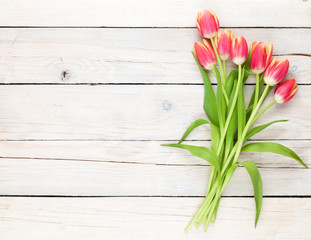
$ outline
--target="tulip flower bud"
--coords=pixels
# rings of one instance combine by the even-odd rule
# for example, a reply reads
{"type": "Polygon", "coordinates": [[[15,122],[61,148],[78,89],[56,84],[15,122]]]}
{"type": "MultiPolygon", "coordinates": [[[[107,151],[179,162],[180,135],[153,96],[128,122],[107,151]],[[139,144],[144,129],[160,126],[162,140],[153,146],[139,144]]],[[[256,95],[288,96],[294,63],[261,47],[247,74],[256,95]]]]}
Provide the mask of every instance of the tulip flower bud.
{"type": "Polygon", "coordinates": [[[197,28],[201,35],[206,38],[213,38],[217,33],[219,29],[219,22],[217,17],[212,10],[204,10],[200,12],[199,12],[197,16],[196,23],[197,28]]]}
{"type": "Polygon", "coordinates": [[[264,79],[265,83],[271,85],[269,86],[273,86],[277,85],[282,82],[288,71],[289,67],[289,62],[287,59],[283,59],[279,61],[276,60],[276,57],[274,57],[269,64],[264,74],[264,79]]]}
{"type": "Polygon", "coordinates": [[[235,37],[232,41],[231,50],[231,58],[233,62],[237,65],[239,65],[243,64],[246,60],[248,56],[248,46],[246,41],[244,37],[240,36],[236,38],[235,37]]]}
{"type": "Polygon", "coordinates": [[[231,43],[233,38],[233,34],[231,30],[223,30],[219,32],[218,33],[214,39],[218,53],[221,59],[221,60],[226,61],[230,57],[231,43]]]}
{"type": "Polygon", "coordinates": [[[195,55],[198,60],[200,64],[204,69],[209,70],[213,69],[214,66],[216,61],[216,57],[213,49],[209,42],[204,39],[203,38],[203,42],[195,42],[194,47],[194,51],[195,55]]]}
{"type": "Polygon", "coordinates": [[[282,104],[288,102],[296,93],[298,89],[298,86],[295,80],[294,79],[290,79],[285,81],[275,89],[274,96],[276,102],[282,104]]]}
{"type": "Polygon", "coordinates": [[[251,55],[250,68],[254,73],[259,74],[263,72],[265,70],[269,63],[272,55],[273,47],[272,43],[270,42],[268,42],[267,47],[264,42],[253,42],[251,45],[251,50],[252,54],[251,55]]]}

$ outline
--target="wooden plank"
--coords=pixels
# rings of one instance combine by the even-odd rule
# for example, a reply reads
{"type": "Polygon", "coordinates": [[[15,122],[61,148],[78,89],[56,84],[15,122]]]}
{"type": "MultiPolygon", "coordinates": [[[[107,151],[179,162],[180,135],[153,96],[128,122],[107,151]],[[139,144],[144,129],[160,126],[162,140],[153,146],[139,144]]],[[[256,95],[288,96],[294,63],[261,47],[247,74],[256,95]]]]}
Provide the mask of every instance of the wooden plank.
{"type": "Polygon", "coordinates": [[[0,198],[0,219],[1,235],[2,239],[30,239],[34,240],[49,239],[131,239],[204,239],[208,238],[217,240],[228,239],[250,240],[269,239],[291,240],[292,239],[307,240],[311,238],[310,230],[311,224],[311,199],[301,198],[263,198],[263,206],[257,228],[254,229],[255,204],[253,199],[243,198],[225,198],[221,201],[216,222],[210,225],[207,233],[203,232],[203,228],[193,229],[187,234],[183,230],[203,200],[202,198],[0,198]]]}
{"type": "MultiPolygon", "coordinates": [[[[55,195],[78,196],[138,196],[146,195],[169,196],[203,196],[207,183],[209,167],[201,160],[182,150],[160,147],[158,142],[134,142],[106,141],[102,142],[92,141],[84,142],[78,141],[14,142],[1,142],[0,149],[0,167],[2,187],[0,191],[0,195],[55,195]]],[[[293,160],[273,154],[256,154],[246,153],[241,156],[240,161],[249,160],[254,161],[260,169],[263,178],[265,195],[311,195],[310,171],[303,168],[293,160]]],[[[230,196],[248,196],[253,194],[252,186],[247,173],[243,168],[239,168],[223,195],[230,196]]],[[[310,152],[310,141],[283,141],[282,143],[296,151],[307,164],[311,165],[310,152]]],[[[189,144],[206,145],[206,142],[193,142],[189,144]]]]}
{"type": "MultiPolygon", "coordinates": [[[[195,29],[84,29],[28,29],[15,28],[11,29],[2,28],[0,36],[1,43],[0,74],[0,82],[5,83],[59,83],[63,84],[86,83],[203,83],[191,54],[193,43],[201,38],[195,29]]],[[[244,35],[250,43],[255,40],[273,41],[275,55],[281,55],[289,59],[291,65],[289,77],[295,77],[299,83],[310,83],[311,50],[307,47],[311,45],[311,29],[248,29],[239,28],[234,30],[235,35],[244,35]]],[[[233,64],[228,63],[228,67],[232,70],[233,64]]],[[[216,81],[212,76],[212,81],[216,81]]]]}
{"type": "MultiPolygon", "coordinates": [[[[1,131],[0,138],[11,140],[40,139],[54,140],[58,139],[73,140],[83,139],[102,140],[176,140],[180,138],[188,126],[195,120],[199,118],[206,118],[202,108],[203,86],[172,86],[168,85],[112,86],[101,85],[97,86],[54,86],[38,85],[34,86],[22,85],[3,85],[0,89],[1,100],[0,105],[0,127],[1,131]]],[[[278,119],[287,119],[291,122],[273,125],[266,131],[254,136],[255,139],[309,139],[311,113],[309,112],[311,85],[303,85],[294,99],[287,104],[273,106],[257,123],[264,123],[278,119]]],[[[209,127],[203,126],[201,131],[196,131],[188,138],[198,140],[210,140],[209,127]]],[[[246,97],[250,96],[253,86],[246,86],[246,97]]],[[[266,100],[271,101],[272,96],[266,100]]]]}
{"type": "Polygon", "coordinates": [[[96,0],[83,1],[69,0],[66,1],[56,0],[49,2],[43,2],[32,0],[20,1],[14,0],[0,2],[0,21],[2,26],[91,26],[126,27],[191,27],[195,26],[195,18],[198,11],[207,8],[213,9],[219,17],[221,26],[230,26],[239,27],[243,26],[276,27],[310,27],[310,13],[311,5],[309,1],[294,0],[283,0],[281,5],[279,1],[249,1],[241,0],[230,2],[225,0],[217,1],[209,1],[208,4],[203,0],[185,1],[172,0],[168,1],[164,0],[158,1],[150,0],[146,1],[134,0],[129,1],[125,0],[108,0],[104,1],[96,0]]]}
{"type": "MultiPolygon", "coordinates": [[[[78,196],[204,196],[207,186],[209,166],[199,165],[169,164],[139,163],[127,162],[126,158],[122,158],[122,162],[70,160],[48,159],[32,159],[2,158],[0,162],[0,180],[2,184],[0,191],[0,195],[35,195],[78,196]]],[[[260,169],[264,186],[263,192],[264,196],[279,195],[311,195],[311,170],[302,168],[269,168],[267,163],[265,168],[260,169]]],[[[242,167],[237,169],[231,181],[224,192],[225,196],[253,196],[253,187],[247,171],[242,167]]],[[[184,157],[180,154],[182,160],[184,157]]]]}
{"type": "MultiPolygon", "coordinates": [[[[209,165],[207,162],[195,157],[186,151],[160,146],[161,141],[5,141],[0,143],[0,158],[7,158],[31,160],[31,159],[46,160],[86,161],[95,162],[125,163],[157,165],[171,165],[194,166],[205,166],[209,165]]],[[[241,153],[240,161],[250,160],[256,163],[259,168],[304,168],[296,161],[277,154],[261,153],[249,153],[241,153]]],[[[311,166],[311,140],[301,141],[286,140],[284,141],[276,141],[294,150],[306,164],[311,166]]],[[[183,143],[187,144],[210,147],[210,141],[186,141],[183,143]]]]}

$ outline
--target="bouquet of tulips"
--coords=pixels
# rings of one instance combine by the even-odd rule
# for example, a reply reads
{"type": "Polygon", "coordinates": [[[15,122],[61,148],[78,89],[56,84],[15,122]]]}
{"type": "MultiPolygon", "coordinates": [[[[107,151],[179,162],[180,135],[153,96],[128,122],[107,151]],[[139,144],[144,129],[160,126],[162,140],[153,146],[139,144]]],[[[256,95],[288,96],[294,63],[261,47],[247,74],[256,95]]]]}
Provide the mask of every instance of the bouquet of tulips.
{"type": "Polygon", "coordinates": [[[252,42],[249,52],[245,38],[241,36],[234,38],[231,30],[219,30],[219,20],[211,10],[205,10],[198,13],[196,23],[197,29],[204,39],[194,44],[194,57],[203,78],[205,91],[203,107],[208,119],[198,119],[191,124],[177,144],[163,144],[163,146],[177,147],[187,150],[195,156],[207,161],[211,164],[210,176],[205,200],[185,230],[188,231],[195,223],[198,228],[204,221],[206,231],[209,223],[215,221],[222,193],[239,165],[245,167],[250,176],[253,185],[256,208],[255,228],[260,214],[262,203],[262,182],[260,174],[255,164],[250,161],[238,162],[240,152],[269,152],[286,156],[294,159],[305,167],[307,167],[295,152],[280,144],[272,142],[256,142],[245,144],[248,139],[272,124],[287,120],[278,120],[254,127],[252,126],[261,115],[276,103],[282,104],[287,102],[296,94],[298,87],[296,82],[293,78],[282,82],[290,68],[288,59],[277,60],[275,56],[271,60],[273,48],[271,41],[267,45],[263,42],[252,42]],[[196,128],[204,124],[209,124],[211,131],[211,148],[206,147],[182,144],[183,140],[196,128]],[[256,75],[256,83],[252,96],[247,106],[245,102],[243,88],[245,83],[250,75],[256,75]],[[217,80],[217,89],[215,93],[206,70],[212,72],[217,80]],[[237,67],[227,75],[226,61],[230,58],[237,67]],[[274,100],[262,107],[266,98],[275,85],[274,100]]]}

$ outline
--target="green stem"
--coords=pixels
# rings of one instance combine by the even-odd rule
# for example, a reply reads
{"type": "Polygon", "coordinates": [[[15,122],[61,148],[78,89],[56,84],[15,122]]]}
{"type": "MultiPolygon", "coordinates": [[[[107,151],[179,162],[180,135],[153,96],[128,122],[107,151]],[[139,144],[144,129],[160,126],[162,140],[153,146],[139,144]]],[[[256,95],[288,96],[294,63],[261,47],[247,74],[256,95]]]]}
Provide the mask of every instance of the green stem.
{"type": "Polygon", "coordinates": [[[257,119],[266,111],[276,103],[276,100],[273,101],[258,113],[254,118],[252,122],[253,125],[257,119]]]}
{"type": "MultiPolygon", "coordinates": [[[[256,74],[256,81],[255,94],[253,106],[256,106],[258,102],[259,94],[259,74],[256,74]]],[[[254,111],[254,108],[253,109],[254,111]]]]}
{"type": "MultiPolygon", "coordinates": [[[[225,99],[226,103],[227,106],[229,102],[229,99],[223,84],[221,84],[223,95],[225,99]]],[[[216,66],[214,64],[214,68],[212,70],[213,73],[216,78],[217,78],[216,71],[215,70],[216,66]]]]}
{"type": "MultiPolygon", "coordinates": [[[[220,57],[219,56],[215,43],[213,38],[209,39],[211,40],[212,46],[214,50],[216,57],[220,70],[220,71],[222,75],[223,78],[223,69],[220,57]]],[[[223,79],[224,81],[224,78],[223,79]]]]}
{"type": "Polygon", "coordinates": [[[226,65],[226,61],[223,61],[223,63],[224,77],[225,77],[223,81],[224,81],[224,85],[226,86],[227,74],[226,65]]]}
{"type": "MultiPolygon", "coordinates": [[[[254,113],[252,113],[248,122],[242,134],[242,138],[235,144],[231,151],[229,156],[226,160],[226,164],[223,168],[218,178],[222,184],[219,189],[217,185],[217,192],[213,191],[208,195],[209,202],[201,212],[197,219],[198,219],[198,223],[197,223],[196,227],[200,226],[204,219],[206,220],[204,231],[206,231],[209,224],[215,220],[219,204],[222,193],[229,182],[230,179],[225,181],[225,172],[228,165],[231,161],[231,159],[235,153],[235,158],[232,164],[236,163],[242,146],[244,142],[245,136],[249,129],[258,118],[266,111],[276,103],[276,100],[273,101],[263,109],[256,115],[266,96],[269,92],[270,85],[267,85],[259,101],[255,107],[254,113]],[[238,149],[238,151],[235,150],[238,149]]],[[[215,188],[212,189],[215,190],[215,188]]]]}
{"type": "Polygon", "coordinates": [[[218,146],[217,155],[219,155],[222,145],[224,141],[229,124],[231,120],[231,118],[235,109],[235,106],[237,102],[238,93],[239,91],[239,87],[241,83],[241,71],[242,73],[241,65],[239,65],[239,71],[237,87],[236,88],[232,102],[232,104],[228,115],[226,121],[223,133],[222,135],[218,146]]]}
{"type": "Polygon", "coordinates": [[[225,159],[225,163],[221,171],[220,175],[223,176],[225,173],[227,168],[231,162],[231,160],[235,153],[235,160],[232,162],[236,163],[238,157],[243,143],[244,143],[245,136],[248,130],[261,115],[272,106],[274,105],[275,101],[272,102],[262,110],[259,114],[255,116],[255,115],[258,111],[263,101],[265,100],[266,96],[269,92],[270,85],[267,85],[259,101],[255,107],[255,109],[252,113],[246,125],[242,134],[242,136],[232,149],[229,156],[225,159]],[[238,155],[237,153],[238,151],[238,155]]]}
{"type": "Polygon", "coordinates": [[[217,204],[214,210],[213,215],[211,219],[211,222],[215,222],[216,218],[219,205],[220,201],[220,197],[217,202],[217,204]]]}
{"type": "Polygon", "coordinates": [[[224,86],[222,83],[222,87],[221,85],[223,93],[226,103],[227,107],[229,103],[229,99],[224,86]]]}
{"type": "Polygon", "coordinates": [[[185,230],[187,232],[195,222],[196,220],[202,216],[202,212],[204,213],[206,209],[209,205],[213,197],[216,192],[216,191],[219,186],[219,181],[216,181],[215,184],[211,190],[209,195],[206,198],[200,208],[195,215],[191,221],[188,225],[185,230]]]}
{"type": "Polygon", "coordinates": [[[257,104],[253,110],[253,111],[246,125],[242,134],[242,135],[241,139],[238,140],[237,151],[236,149],[235,156],[233,162],[234,165],[237,162],[242,146],[244,142],[244,137],[245,139],[246,134],[253,123],[253,121],[255,117],[255,115],[258,111],[267,94],[269,91],[270,86],[267,84],[263,93],[257,104]]]}
{"type": "MultiPolygon", "coordinates": [[[[234,111],[237,100],[238,95],[239,87],[241,83],[242,68],[240,64],[238,67],[239,68],[238,81],[237,85],[232,102],[232,104],[227,118],[226,121],[224,129],[222,132],[220,141],[218,147],[217,152],[217,156],[219,156],[221,149],[222,145],[224,141],[229,124],[234,111]]],[[[212,181],[211,181],[214,177],[215,171],[212,167],[210,177],[208,184],[207,193],[207,195],[212,185],[212,181]]]]}

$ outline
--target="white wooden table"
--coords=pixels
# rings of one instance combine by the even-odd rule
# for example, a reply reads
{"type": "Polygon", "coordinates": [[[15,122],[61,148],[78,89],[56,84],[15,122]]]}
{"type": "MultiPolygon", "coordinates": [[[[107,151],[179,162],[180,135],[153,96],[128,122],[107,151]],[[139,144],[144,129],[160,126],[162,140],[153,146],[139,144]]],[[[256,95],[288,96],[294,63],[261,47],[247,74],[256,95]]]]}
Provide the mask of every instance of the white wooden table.
{"type": "MultiPolygon", "coordinates": [[[[242,35],[250,42],[254,40],[273,41],[274,55],[288,57],[291,65],[288,76],[296,78],[299,84],[299,90],[293,101],[269,111],[259,122],[288,118],[289,122],[272,126],[252,140],[276,141],[293,148],[310,167],[311,163],[311,85],[311,0],[218,1],[194,0],[190,1],[170,0],[67,0],[35,1],[1,0],[0,5],[0,139],[0,240],[87,239],[267,239],[311,239],[311,169],[304,169],[293,160],[270,154],[242,154],[241,159],[254,161],[260,168],[264,186],[263,208],[257,228],[253,228],[255,213],[252,185],[245,170],[239,167],[224,194],[216,223],[211,225],[207,233],[193,229],[187,234],[182,231],[202,202],[207,183],[209,168],[204,162],[180,150],[160,147],[160,143],[175,142],[194,119],[205,117],[202,107],[203,91],[202,80],[190,53],[194,42],[200,38],[194,26],[197,11],[207,8],[213,9],[219,17],[221,26],[233,28],[235,35],[242,35]]],[[[188,139],[198,144],[209,145],[209,129],[201,126],[201,131],[194,132],[188,139]]],[[[249,94],[253,86],[251,80],[246,88],[249,94]]]]}

